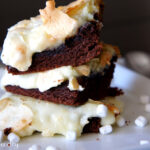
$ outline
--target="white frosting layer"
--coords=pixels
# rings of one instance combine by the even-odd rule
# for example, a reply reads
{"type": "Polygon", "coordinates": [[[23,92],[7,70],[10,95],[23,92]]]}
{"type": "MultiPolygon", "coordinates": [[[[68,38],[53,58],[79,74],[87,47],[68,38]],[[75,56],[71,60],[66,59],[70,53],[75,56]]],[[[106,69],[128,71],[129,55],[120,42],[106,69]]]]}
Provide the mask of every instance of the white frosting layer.
{"type": "Polygon", "coordinates": [[[49,89],[53,87],[56,87],[66,80],[73,78],[71,77],[75,77],[79,76],[79,75],[75,69],[72,68],[74,67],[68,66],[64,67],[62,67],[55,69],[43,72],[35,73],[20,75],[13,75],[8,73],[6,69],[6,71],[3,77],[1,82],[2,86],[10,85],[19,86],[22,88],[27,89],[39,89],[39,91],[43,92],[48,90],[49,89]]]}
{"type": "MultiPolygon", "coordinates": [[[[56,134],[60,134],[66,136],[67,136],[68,132],[74,132],[79,137],[81,134],[84,126],[89,122],[87,118],[96,117],[100,117],[98,113],[97,109],[99,109],[99,105],[101,105],[104,103],[91,100],[90,100],[86,103],[83,105],[76,107],[62,105],[49,102],[46,102],[27,97],[19,96],[12,95],[12,96],[4,98],[0,101],[0,130],[5,130],[3,129],[12,127],[12,131],[20,136],[27,136],[32,135],[33,131],[38,131],[42,133],[43,136],[52,136],[56,134]]],[[[116,120],[115,118],[115,114],[119,114],[120,113],[119,109],[115,107],[116,104],[118,108],[118,103],[115,99],[108,98],[108,100],[104,100],[108,103],[106,105],[108,108],[108,112],[106,117],[101,118],[101,125],[105,125],[114,124],[116,120]]]]}
{"type": "Polygon", "coordinates": [[[30,19],[31,20],[24,20],[18,23],[12,27],[8,29],[8,33],[4,42],[1,58],[4,64],[11,66],[19,70],[20,71],[27,71],[30,66],[32,62],[32,55],[37,52],[41,52],[46,49],[52,49],[57,47],[64,42],[66,38],[75,34],[78,28],[87,22],[93,20],[93,15],[98,12],[99,12],[99,4],[102,0],[79,0],[74,2],[67,6],[55,8],[55,4],[53,0],[52,1],[48,1],[46,4],[46,8],[42,10],[39,11],[41,15],[30,19]]]}

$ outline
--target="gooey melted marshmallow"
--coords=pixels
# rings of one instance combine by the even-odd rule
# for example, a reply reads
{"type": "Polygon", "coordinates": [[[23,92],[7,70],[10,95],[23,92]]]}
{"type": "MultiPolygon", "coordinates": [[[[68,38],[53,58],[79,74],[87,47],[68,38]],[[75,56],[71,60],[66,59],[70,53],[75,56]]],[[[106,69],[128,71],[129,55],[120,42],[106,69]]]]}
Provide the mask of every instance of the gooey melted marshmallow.
{"type": "MultiPolygon", "coordinates": [[[[56,87],[66,80],[69,79],[71,85],[71,78],[74,77],[78,77],[79,75],[79,74],[73,67],[69,66],[66,67],[62,67],[47,71],[43,72],[29,74],[21,75],[13,75],[8,73],[6,69],[6,71],[2,79],[1,83],[3,87],[8,85],[17,86],[18,86],[25,89],[39,89],[40,92],[44,92],[53,87],[56,87]]],[[[78,89],[75,90],[79,90],[79,87],[78,89]]],[[[71,91],[71,88],[70,89],[71,91]]]]}
{"type": "MultiPolygon", "coordinates": [[[[67,136],[68,132],[74,132],[78,137],[81,135],[83,128],[87,123],[88,125],[88,118],[95,117],[100,117],[98,113],[99,105],[103,104],[102,102],[98,102],[91,100],[90,100],[86,103],[83,105],[76,107],[62,105],[49,102],[42,101],[27,97],[19,96],[11,95],[13,96],[3,98],[0,102],[0,130],[4,130],[6,128],[11,128],[13,133],[14,132],[20,136],[27,136],[32,135],[34,131],[38,131],[42,133],[43,136],[53,136],[56,134],[60,134],[66,136],[67,136]]],[[[116,120],[115,118],[115,114],[119,114],[120,112],[119,108],[120,104],[117,100],[111,98],[107,98],[104,102],[106,102],[107,103],[103,105],[106,105],[108,109],[107,115],[103,118],[101,118],[101,125],[105,125],[114,124],[116,120]]]]}
{"type": "Polygon", "coordinates": [[[37,52],[41,52],[47,49],[53,49],[57,47],[61,44],[64,43],[66,38],[72,36],[76,34],[78,28],[84,24],[89,21],[94,20],[93,15],[94,17],[94,14],[100,12],[99,7],[101,0],[79,0],[72,3],[70,5],[61,7],[55,8],[55,4],[54,0],[53,0],[46,2],[46,8],[42,10],[40,10],[40,15],[29,20],[24,20],[18,23],[12,27],[8,29],[8,33],[4,42],[1,58],[4,64],[11,66],[19,70],[20,71],[26,71],[31,66],[32,60],[32,55],[37,52]]]}

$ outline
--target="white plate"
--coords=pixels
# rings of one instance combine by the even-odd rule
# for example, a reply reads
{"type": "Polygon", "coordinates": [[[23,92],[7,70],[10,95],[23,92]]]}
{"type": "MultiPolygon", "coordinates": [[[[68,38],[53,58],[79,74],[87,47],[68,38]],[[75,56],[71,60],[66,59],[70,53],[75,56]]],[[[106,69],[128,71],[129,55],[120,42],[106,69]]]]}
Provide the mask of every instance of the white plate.
{"type": "MultiPolygon", "coordinates": [[[[139,128],[134,125],[134,121],[137,116],[142,115],[146,116],[149,121],[150,121],[150,113],[148,113],[144,112],[144,105],[140,104],[139,100],[139,96],[142,94],[146,94],[150,96],[150,80],[142,76],[137,74],[132,71],[125,68],[119,65],[117,65],[116,70],[114,75],[114,79],[112,85],[121,88],[125,91],[125,95],[119,98],[124,102],[124,111],[123,116],[127,119],[125,120],[130,121],[129,125],[121,128],[117,127],[114,128],[114,132],[112,134],[108,135],[102,136],[99,134],[88,134],[84,135],[76,141],[74,142],[67,141],[64,137],[58,136],[50,138],[46,138],[39,135],[35,135],[31,137],[27,137],[22,139],[20,143],[17,145],[7,146],[8,143],[5,141],[2,143],[0,143],[0,150],[11,150],[9,149],[15,150],[17,149],[22,150],[26,150],[33,144],[38,144],[42,146],[43,150],[47,145],[51,145],[55,146],[61,150],[150,150],[150,144],[142,146],[139,145],[140,140],[149,140],[150,142],[150,125],[144,128],[139,128]]],[[[1,71],[0,69],[0,75],[1,73],[2,69],[1,71]]]]}

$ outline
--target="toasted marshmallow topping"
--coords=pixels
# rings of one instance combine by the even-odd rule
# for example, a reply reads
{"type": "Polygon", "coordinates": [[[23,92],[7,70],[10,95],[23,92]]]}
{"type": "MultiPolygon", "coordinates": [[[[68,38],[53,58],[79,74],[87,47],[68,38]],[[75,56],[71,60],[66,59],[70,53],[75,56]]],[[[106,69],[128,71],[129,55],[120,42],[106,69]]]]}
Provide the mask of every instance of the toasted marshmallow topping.
{"type": "Polygon", "coordinates": [[[55,8],[55,4],[54,0],[51,0],[46,2],[46,8],[42,10],[40,10],[41,17],[44,25],[44,29],[48,35],[52,35],[52,36],[55,40],[60,39],[64,39],[74,32],[74,29],[76,29],[78,25],[78,22],[74,19],[70,17],[65,13],[59,9],[55,8]]]}
{"type": "Polygon", "coordinates": [[[8,33],[4,42],[2,56],[1,54],[1,58],[4,64],[11,66],[19,70],[20,71],[26,71],[31,66],[32,62],[32,55],[37,52],[41,52],[47,49],[53,49],[65,42],[65,39],[71,36],[75,35],[79,27],[85,24],[86,22],[94,20],[94,17],[93,17],[95,13],[99,13],[101,0],[79,0],[72,3],[70,5],[61,7],[55,8],[55,4],[54,0],[51,0],[46,2],[46,8],[42,10],[40,10],[40,15],[36,17],[34,17],[29,20],[24,20],[18,23],[12,27],[8,29],[8,33]]]}
{"type": "Polygon", "coordinates": [[[79,84],[76,78],[72,77],[74,78],[70,78],[69,81],[69,83],[68,88],[72,91],[76,90],[83,91],[85,89],[80,85],[79,84]]]}
{"type": "Polygon", "coordinates": [[[14,129],[14,131],[18,131],[24,128],[30,124],[33,118],[33,113],[30,108],[23,104],[17,103],[18,102],[14,103],[13,103],[11,99],[7,98],[8,99],[4,99],[0,101],[0,128],[1,130],[4,125],[7,128],[13,127],[14,129]]]}
{"type": "MultiPolygon", "coordinates": [[[[42,133],[43,136],[52,136],[56,134],[61,134],[65,136],[66,136],[66,138],[70,140],[74,140],[81,135],[83,129],[85,125],[89,122],[87,118],[95,117],[99,117],[97,110],[99,106],[99,105],[104,104],[101,102],[90,100],[86,103],[83,105],[77,107],[69,106],[58,104],[56,104],[35,99],[28,97],[18,96],[12,95],[11,98],[6,97],[1,100],[0,117],[0,130],[4,130],[6,128],[11,127],[13,133],[14,133],[20,136],[25,136],[32,135],[33,131],[38,131],[42,133]],[[81,120],[85,120],[86,121],[81,121],[81,120]]],[[[108,112],[106,117],[100,119],[102,120],[101,125],[107,125],[114,124],[115,122],[115,118],[116,112],[120,113],[120,112],[117,107],[116,107],[110,103],[108,108],[108,112]]],[[[113,99],[113,104],[117,101],[113,99]]],[[[106,101],[111,98],[108,98],[104,101],[106,101]]]]}

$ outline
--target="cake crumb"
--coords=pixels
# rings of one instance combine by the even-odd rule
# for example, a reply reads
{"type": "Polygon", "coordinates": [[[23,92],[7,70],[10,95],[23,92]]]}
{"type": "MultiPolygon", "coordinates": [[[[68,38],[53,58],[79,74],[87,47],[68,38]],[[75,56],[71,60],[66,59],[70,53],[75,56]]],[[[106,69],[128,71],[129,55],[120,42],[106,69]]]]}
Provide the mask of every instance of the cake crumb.
{"type": "Polygon", "coordinates": [[[10,133],[11,133],[12,128],[11,130],[11,128],[6,128],[5,130],[4,128],[4,133],[6,136],[10,133]]]}
{"type": "Polygon", "coordinates": [[[125,123],[127,126],[132,122],[130,120],[126,120],[125,123]]]}

